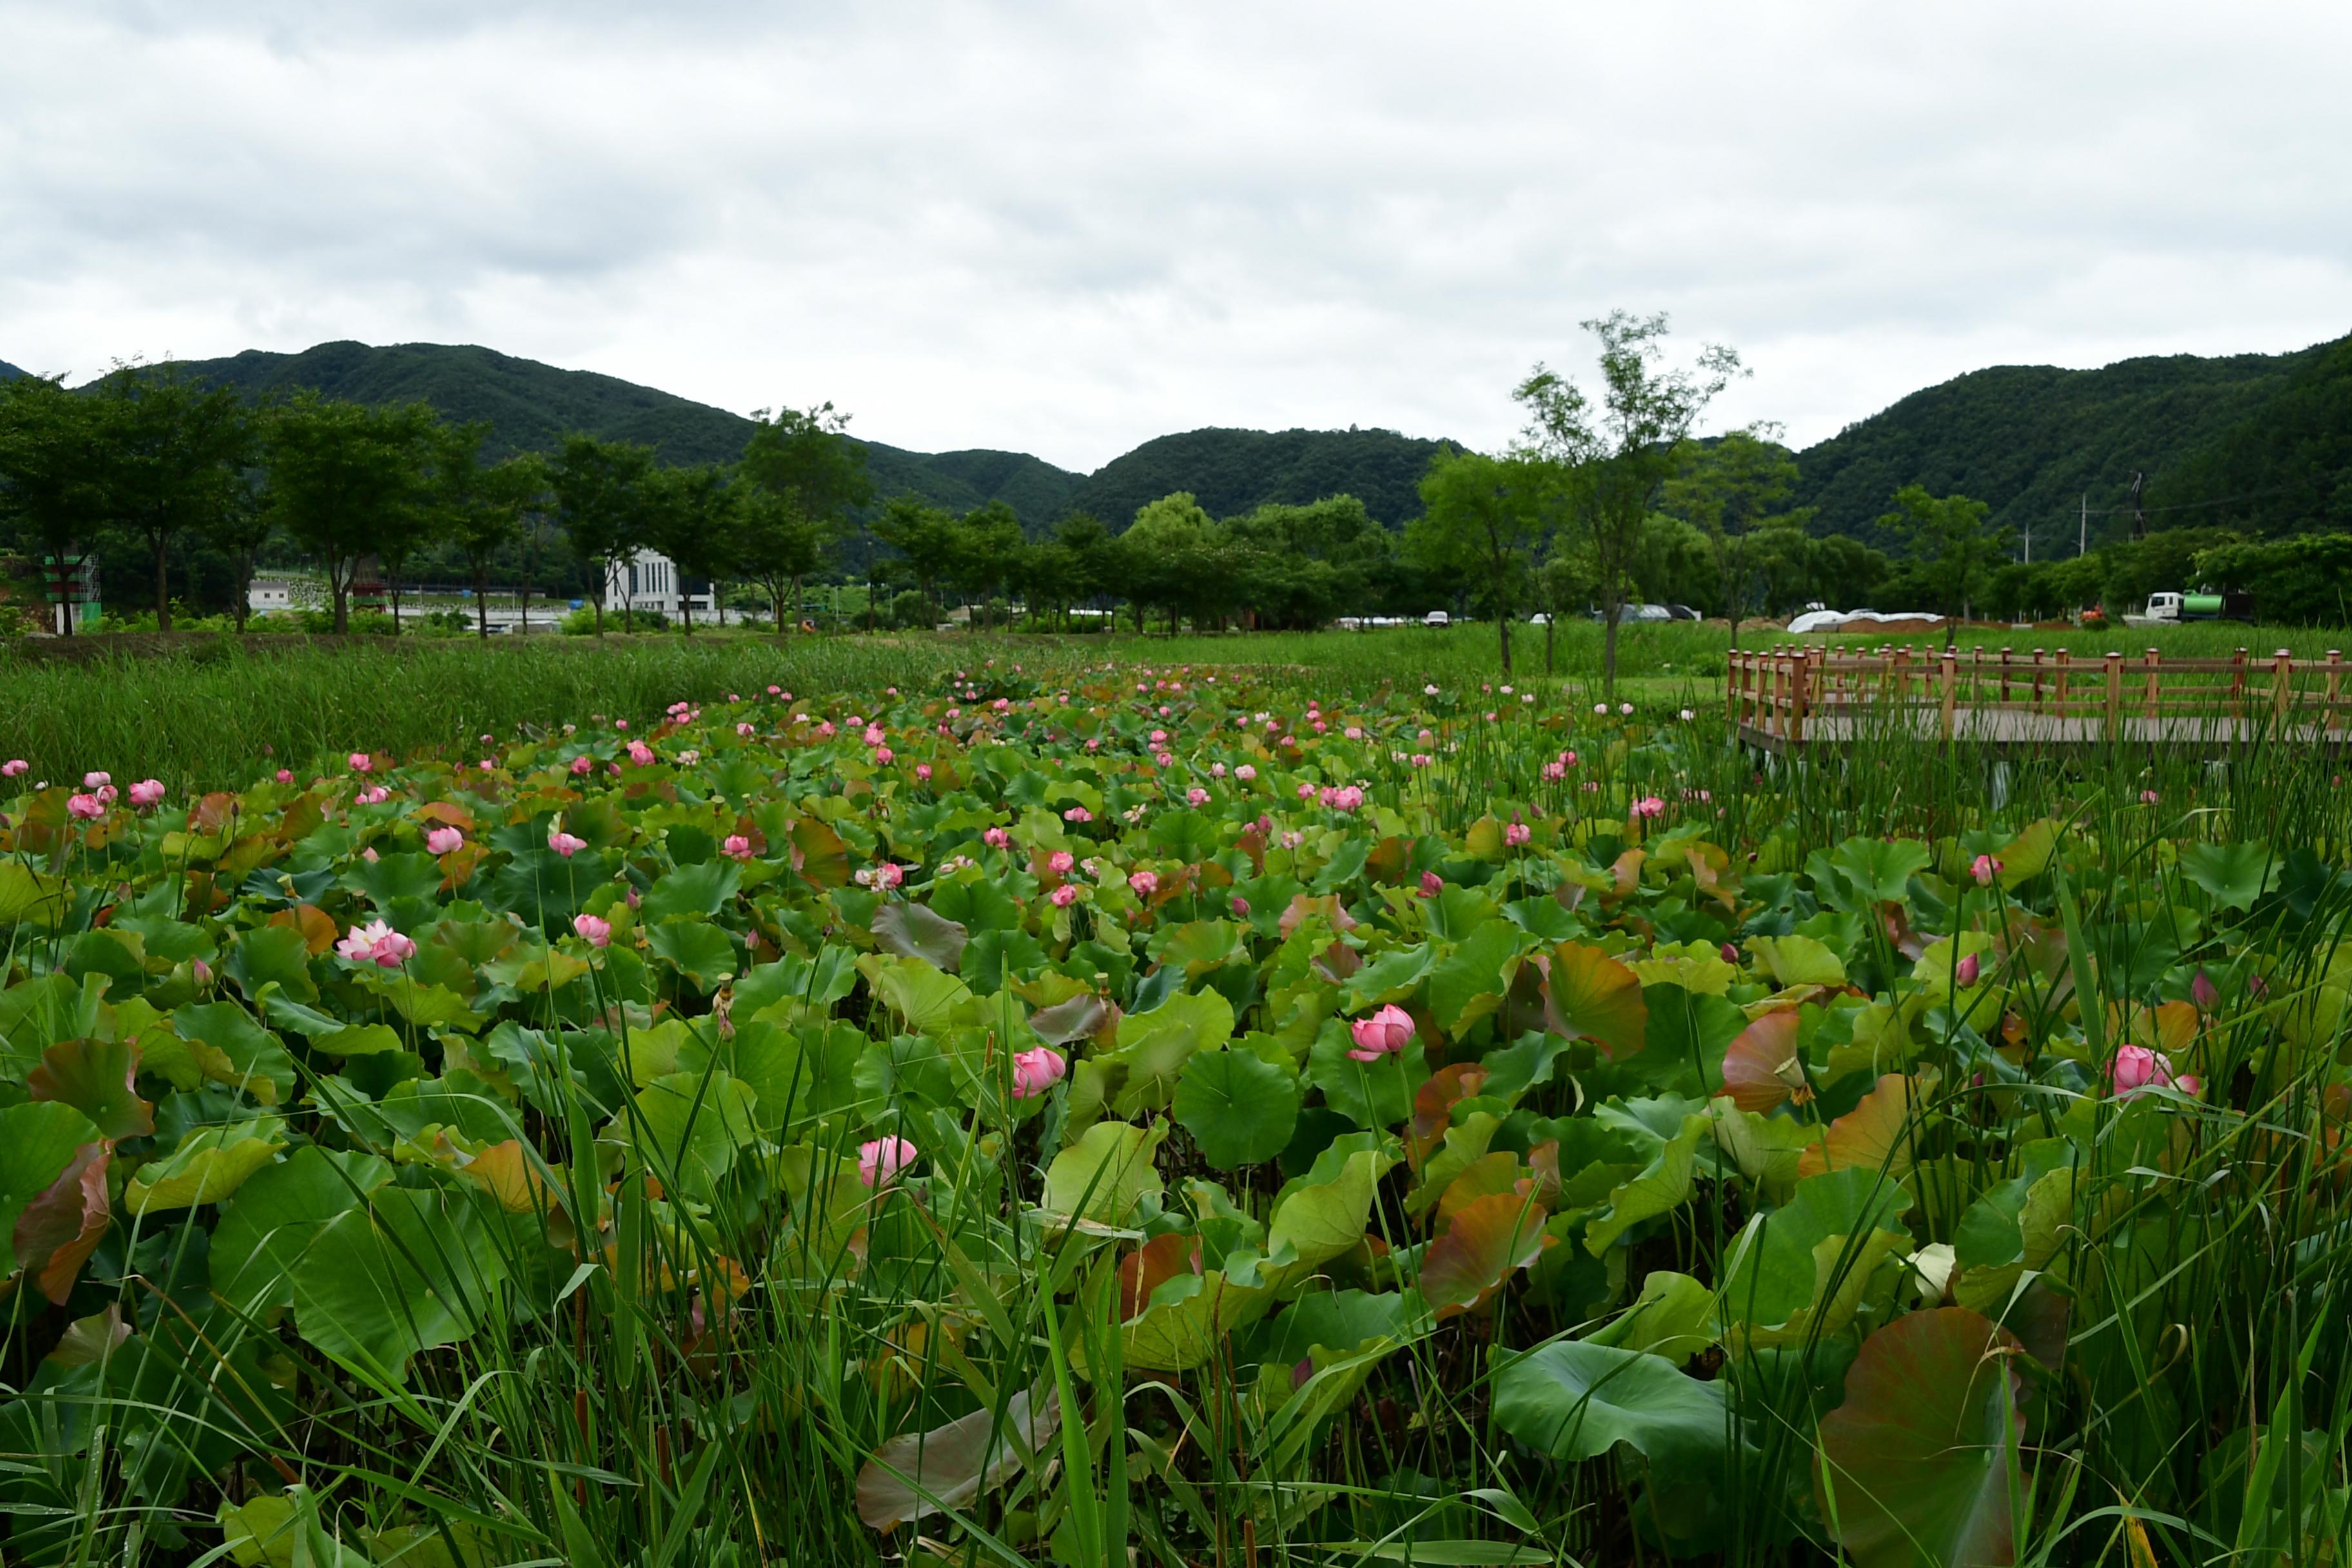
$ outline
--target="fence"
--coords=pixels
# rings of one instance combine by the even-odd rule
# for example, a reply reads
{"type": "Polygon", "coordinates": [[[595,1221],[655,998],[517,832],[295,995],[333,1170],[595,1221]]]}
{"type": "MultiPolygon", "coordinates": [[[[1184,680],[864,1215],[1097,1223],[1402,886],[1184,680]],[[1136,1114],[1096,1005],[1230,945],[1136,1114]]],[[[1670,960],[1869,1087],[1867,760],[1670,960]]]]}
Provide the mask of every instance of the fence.
{"type": "Polygon", "coordinates": [[[1931,652],[1886,646],[1870,653],[1786,647],[1733,655],[1727,674],[1727,715],[1746,741],[1774,749],[1852,738],[1868,729],[1927,739],[2064,744],[2137,742],[2238,743],[2259,734],[2336,744],[2347,738],[2347,665],[2339,649],[2320,659],[2297,659],[2284,648],[2267,658],[2167,658],[2152,647],[2137,659],[2117,651],[2083,659],[2065,650],[1931,652]]]}

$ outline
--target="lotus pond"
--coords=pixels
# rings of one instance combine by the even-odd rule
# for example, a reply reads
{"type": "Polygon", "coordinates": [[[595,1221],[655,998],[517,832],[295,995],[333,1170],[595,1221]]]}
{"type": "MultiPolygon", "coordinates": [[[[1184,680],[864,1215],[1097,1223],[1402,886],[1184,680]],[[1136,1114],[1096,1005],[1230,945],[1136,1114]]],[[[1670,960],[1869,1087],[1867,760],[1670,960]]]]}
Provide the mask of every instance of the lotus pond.
{"type": "Polygon", "coordinates": [[[1598,711],[1555,690],[1306,692],[1228,670],[988,665],[906,689],[751,692],[405,757],[362,752],[194,799],[142,781],[0,779],[0,1489],[5,1563],[313,1564],[1357,1563],[2332,1562],[2352,1529],[2347,1302],[2351,811],[2326,756],[1983,772],[1958,762],[1765,768],[1704,716],[1598,711]]]}

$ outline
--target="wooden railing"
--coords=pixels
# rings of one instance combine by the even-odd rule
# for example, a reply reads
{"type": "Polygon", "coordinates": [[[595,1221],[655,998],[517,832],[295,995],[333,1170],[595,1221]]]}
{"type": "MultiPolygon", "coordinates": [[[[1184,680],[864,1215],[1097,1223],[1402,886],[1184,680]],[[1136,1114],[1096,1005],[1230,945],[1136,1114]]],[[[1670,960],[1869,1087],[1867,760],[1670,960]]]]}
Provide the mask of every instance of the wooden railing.
{"type": "Polygon", "coordinates": [[[2064,649],[1933,651],[1887,646],[1870,653],[1791,646],[1732,655],[1727,677],[1727,717],[1748,736],[1783,745],[1851,737],[1870,728],[1928,738],[2061,742],[2193,740],[2206,742],[2250,739],[2258,732],[2334,743],[2352,737],[2345,656],[2332,648],[2324,659],[2297,659],[2285,648],[2268,658],[2167,658],[2152,647],[2137,658],[2118,652],[2082,658],[2064,649]]]}

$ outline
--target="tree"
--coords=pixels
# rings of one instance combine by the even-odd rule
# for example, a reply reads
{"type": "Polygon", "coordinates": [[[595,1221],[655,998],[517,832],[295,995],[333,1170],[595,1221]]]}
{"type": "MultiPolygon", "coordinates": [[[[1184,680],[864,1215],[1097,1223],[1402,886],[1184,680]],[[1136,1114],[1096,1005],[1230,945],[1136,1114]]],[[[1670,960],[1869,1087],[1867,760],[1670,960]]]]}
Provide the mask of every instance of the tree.
{"type": "Polygon", "coordinates": [[[275,520],[260,494],[258,470],[247,469],[236,474],[224,506],[205,522],[204,531],[206,542],[227,556],[231,565],[234,626],[240,636],[245,632],[250,612],[251,584],[259,553],[275,530],[275,520]]]}
{"type": "Polygon", "coordinates": [[[158,630],[169,632],[173,625],[166,562],[173,540],[184,532],[205,533],[236,501],[243,468],[251,458],[253,425],[238,395],[227,387],[202,388],[175,364],[152,368],[120,363],[100,384],[95,395],[111,428],[105,486],[113,523],[141,537],[150,551],[158,630]]]}
{"type": "Polygon", "coordinates": [[[966,513],[960,521],[954,574],[968,595],[977,598],[984,619],[988,601],[1017,567],[1025,535],[1018,516],[1003,500],[993,500],[966,513]]]}
{"type": "Polygon", "coordinates": [[[878,540],[898,552],[937,624],[940,612],[940,584],[954,579],[964,542],[956,517],[910,493],[890,498],[873,527],[878,540]]]}
{"type": "Polygon", "coordinates": [[[827,548],[845,528],[850,511],[869,503],[872,486],[866,471],[865,448],[845,435],[848,416],[836,413],[830,402],[802,411],[785,408],[771,418],[764,409],[754,416],[759,424],[746,445],[739,468],[752,488],[743,498],[739,515],[740,567],[771,593],[779,635],[786,629],[782,586],[789,582],[796,613],[802,579],[820,567],[827,548]]]}
{"type": "Polygon", "coordinates": [[[718,614],[718,581],[731,569],[738,551],[737,497],[725,468],[708,464],[692,467],[656,468],[647,482],[648,542],[670,559],[679,574],[679,601],[684,632],[691,636],[691,579],[699,578],[711,584],[714,615],[718,614]]]}
{"type": "Polygon", "coordinates": [[[1958,494],[1935,499],[1922,485],[1902,487],[1893,497],[1894,510],[1878,520],[1881,527],[1907,541],[1912,569],[1933,604],[1947,616],[1947,648],[1956,644],[1958,620],[1967,616],[1973,602],[1991,586],[1991,570],[2006,559],[2012,537],[2010,530],[1987,528],[1988,504],[1958,494]]]}
{"type": "MultiPolygon", "coordinates": [[[[86,570],[109,514],[108,479],[117,460],[114,426],[99,402],[66,392],[60,380],[27,375],[0,383],[0,514],[34,555],[46,584],[71,584],[86,570]]],[[[59,616],[61,632],[73,635],[72,616],[68,611],[59,616]]],[[[47,593],[53,604],[65,604],[61,586],[47,593]]]]}
{"type": "Polygon", "coordinates": [[[1408,527],[1407,548],[1433,567],[1452,566],[1472,574],[1485,584],[1497,624],[1501,668],[1506,678],[1512,673],[1511,623],[1526,592],[1533,554],[1542,542],[1547,496],[1557,489],[1562,477],[1556,466],[1534,454],[1491,456],[1453,447],[1433,458],[1420,485],[1424,515],[1408,527]]]}
{"type": "Polygon", "coordinates": [[[1676,471],[1663,486],[1662,509],[1701,529],[1711,542],[1720,590],[1719,605],[1730,623],[1729,648],[1737,652],[1740,622],[1752,598],[1755,573],[1748,546],[1751,532],[1792,495],[1800,474],[1793,457],[1778,443],[1779,427],[1767,423],[1728,432],[1716,443],[1680,442],[1676,454],[1676,471]]]}
{"type": "MultiPolygon", "coordinates": [[[[580,561],[596,570],[593,594],[596,636],[602,637],[604,600],[614,582],[622,579],[623,564],[645,544],[647,516],[646,488],[654,460],[650,447],[574,433],[563,437],[549,473],[549,489],[554,500],[557,521],[580,561]]],[[[625,596],[625,630],[633,630],[633,595],[625,596]]]]}
{"type": "Polygon", "coordinates": [[[1341,494],[1304,505],[1268,503],[1223,525],[1225,533],[1242,552],[1241,598],[1256,615],[1258,626],[1307,630],[1324,625],[1349,608],[1360,608],[1373,571],[1386,551],[1389,539],[1355,496],[1341,494]]]}
{"type": "Polygon", "coordinates": [[[349,589],[358,563],[411,526],[423,498],[423,450],[436,416],[423,403],[372,408],[303,391],[271,412],[265,424],[264,445],[268,459],[268,506],[273,521],[327,571],[336,633],[349,632],[349,589]]]}
{"type": "Polygon", "coordinates": [[[497,553],[521,540],[523,511],[542,495],[546,483],[544,462],[535,454],[520,455],[494,467],[480,462],[481,443],[490,428],[486,423],[475,422],[437,431],[435,445],[435,505],[440,515],[439,535],[450,541],[467,563],[478,611],[478,636],[488,638],[487,596],[491,563],[497,553]]]}
{"type": "Polygon", "coordinates": [[[1217,541],[1218,527],[1189,490],[1170,493],[1139,508],[1122,539],[1129,595],[1137,605],[1163,608],[1168,612],[1170,636],[1175,636],[1183,609],[1198,595],[1204,561],[1217,541]]]}
{"type": "Polygon", "coordinates": [[[1741,370],[1738,353],[1724,345],[1705,345],[1690,369],[1664,370],[1662,343],[1668,329],[1664,312],[1644,318],[1620,310],[1582,324],[1600,340],[1601,400],[1596,409],[1576,385],[1539,363],[1513,395],[1529,411],[1520,450],[1580,473],[1577,491],[1589,559],[1603,604],[1603,693],[1613,697],[1617,634],[1642,527],[1675,463],[1675,448],[1689,435],[1702,411],[1741,370]]]}

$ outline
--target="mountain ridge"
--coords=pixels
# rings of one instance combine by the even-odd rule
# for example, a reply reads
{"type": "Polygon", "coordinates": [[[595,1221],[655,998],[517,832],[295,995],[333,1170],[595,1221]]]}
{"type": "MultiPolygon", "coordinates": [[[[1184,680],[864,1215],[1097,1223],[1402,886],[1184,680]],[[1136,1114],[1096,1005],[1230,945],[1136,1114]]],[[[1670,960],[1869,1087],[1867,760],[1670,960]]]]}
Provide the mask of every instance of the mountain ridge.
{"type": "MultiPolygon", "coordinates": [[[[2147,504],[2173,521],[2223,521],[2269,533],[2337,521],[2352,486],[2352,401],[2334,388],[2352,383],[2352,337],[2276,354],[2139,356],[2093,368],[1989,366],[1916,391],[1795,453],[1800,473],[1793,505],[1814,508],[1814,529],[1894,545],[1879,521],[1895,488],[1913,483],[1987,501],[1995,521],[2025,531],[2051,555],[2074,541],[2088,497],[2093,541],[2125,531],[2131,475],[2147,475],[2147,504]],[[2255,473],[2288,502],[2224,512],[2204,491],[2255,473]],[[2266,437],[2266,411],[2292,394],[2293,447],[2266,437]],[[2324,471],[2279,475],[2298,461],[2324,471]]],[[[1173,490],[1191,490],[1213,515],[1234,516],[1270,501],[1305,502],[1346,490],[1392,528],[1419,516],[1418,479],[1444,439],[1378,429],[1258,431],[1212,426],[1153,437],[1084,475],[1025,453],[978,448],[925,454],[860,437],[877,499],[908,492],[957,511],[1003,500],[1035,535],[1073,511],[1089,511],[1118,531],[1140,505],[1173,490]]],[[[755,426],[743,416],[593,371],[567,370],[471,344],[366,345],[345,339],[291,353],[255,350],[182,366],[257,399],[303,387],[372,404],[425,398],[452,419],[488,421],[493,452],[548,448],[569,429],[645,442],[677,463],[732,460],[755,426]]]]}

